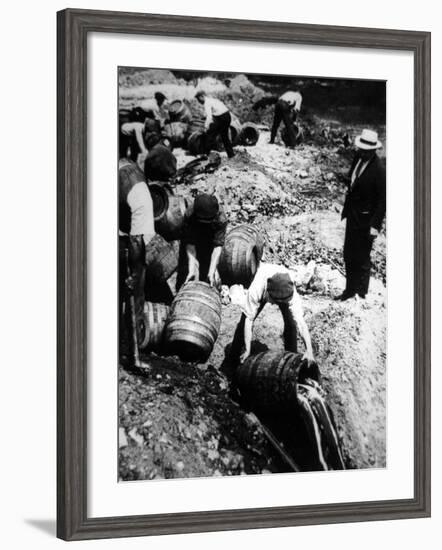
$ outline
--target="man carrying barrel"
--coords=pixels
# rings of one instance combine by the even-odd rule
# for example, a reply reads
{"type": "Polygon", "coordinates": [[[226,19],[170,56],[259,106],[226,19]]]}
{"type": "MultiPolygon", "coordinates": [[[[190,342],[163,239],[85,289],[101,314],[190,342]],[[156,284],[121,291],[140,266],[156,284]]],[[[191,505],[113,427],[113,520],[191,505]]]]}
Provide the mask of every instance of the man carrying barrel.
{"type": "Polygon", "coordinates": [[[282,314],[284,322],[284,334],[285,350],[297,353],[297,327],[304,342],[306,350],[303,358],[310,362],[314,361],[312,346],[309,331],[303,315],[301,299],[294,284],[295,276],[294,272],[282,266],[262,262],[259,267],[248,290],[241,285],[234,285],[230,287],[228,299],[234,304],[239,306],[242,311],[241,319],[237,327],[232,344],[230,355],[233,360],[245,361],[250,354],[254,321],[267,303],[277,304],[282,314]]]}
{"type": "Polygon", "coordinates": [[[194,280],[206,281],[212,286],[217,286],[219,277],[217,269],[225,239],[227,224],[227,219],[215,195],[206,194],[198,194],[194,201],[193,206],[189,207],[186,213],[181,244],[176,287],[178,291],[184,283],[194,280]]]}
{"type": "Polygon", "coordinates": [[[276,101],[270,141],[271,144],[274,144],[276,135],[281,122],[283,120],[287,133],[287,145],[293,148],[296,143],[296,134],[294,124],[298,112],[300,111],[302,102],[302,95],[297,91],[287,91],[276,101]]]}
{"type": "Polygon", "coordinates": [[[147,150],[144,141],[144,123],[137,121],[130,121],[122,124],[120,128],[119,137],[119,158],[128,158],[136,162],[140,153],[146,154],[147,150]]]}
{"type": "Polygon", "coordinates": [[[137,333],[137,320],[142,318],[145,298],[144,291],[146,270],[145,265],[145,248],[155,234],[152,198],[141,171],[135,163],[125,159],[120,159],[119,164],[119,267],[119,296],[121,321],[120,326],[121,335],[120,354],[120,361],[126,366],[138,366],[137,333]]]}
{"type": "Polygon", "coordinates": [[[157,121],[161,124],[163,123],[165,118],[162,114],[161,110],[165,108],[168,105],[167,98],[162,92],[157,92],[154,94],[154,98],[146,99],[140,102],[140,107],[145,111],[146,117],[157,121]]]}
{"type": "Polygon", "coordinates": [[[214,97],[206,96],[205,92],[201,90],[196,93],[195,97],[199,103],[204,106],[206,117],[205,126],[206,130],[205,143],[205,152],[208,153],[214,148],[217,136],[220,136],[228,157],[231,158],[235,155],[229,135],[229,130],[232,118],[228,109],[222,101],[214,97]]]}

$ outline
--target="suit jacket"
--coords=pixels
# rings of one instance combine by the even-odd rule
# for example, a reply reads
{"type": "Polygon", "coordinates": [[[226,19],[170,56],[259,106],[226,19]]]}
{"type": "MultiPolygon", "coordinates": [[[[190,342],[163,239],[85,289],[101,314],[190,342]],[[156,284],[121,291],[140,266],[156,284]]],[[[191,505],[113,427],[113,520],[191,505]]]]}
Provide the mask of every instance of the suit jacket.
{"type": "MultiPolygon", "coordinates": [[[[377,155],[375,155],[360,176],[355,180],[353,185],[349,183],[346,197],[342,213],[342,219],[347,218],[352,220],[356,226],[363,230],[369,230],[370,226],[380,231],[385,215],[386,207],[386,179],[385,168],[377,155]]],[[[356,156],[352,164],[349,174],[351,181],[351,176],[360,156],[356,156]]]]}

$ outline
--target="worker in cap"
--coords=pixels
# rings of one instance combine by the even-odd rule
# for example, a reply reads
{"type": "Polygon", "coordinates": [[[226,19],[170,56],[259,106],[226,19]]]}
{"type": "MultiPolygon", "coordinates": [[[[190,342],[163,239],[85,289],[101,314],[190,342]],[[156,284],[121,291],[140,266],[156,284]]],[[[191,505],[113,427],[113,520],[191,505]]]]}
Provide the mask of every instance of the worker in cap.
{"type": "Polygon", "coordinates": [[[177,280],[176,286],[177,290],[185,283],[194,280],[206,281],[212,286],[217,286],[219,282],[219,277],[217,269],[222,249],[224,244],[227,224],[227,219],[215,195],[203,193],[198,195],[186,212],[180,251],[177,280]]]}
{"type": "Polygon", "coordinates": [[[215,147],[217,138],[219,135],[228,157],[231,158],[235,155],[229,135],[229,130],[232,118],[229,110],[221,100],[207,95],[203,90],[198,90],[195,96],[196,99],[204,108],[206,116],[205,125],[206,132],[204,142],[205,152],[208,153],[215,147]]]}
{"type": "MultiPolygon", "coordinates": [[[[250,354],[254,321],[267,303],[272,303],[278,305],[284,321],[284,341],[286,350],[297,353],[297,328],[305,345],[304,359],[313,362],[313,351],[309,331],[303,315],[301,299],[294,284],[295,276],[294,272],[282,266],[268,263],[261,263],[250,286],[246,291],[242,285],[234,285],[229,289],[227,300],[240,307],[242,314],[241,319],[236,329],[231,348],[230,357],[234,360],[238,358],[242,363],[250,354]]],[[[226,293],[222,293],[223,302],[226,303],[226,293]]]]}
{"type": "Polygon", "coordinates": [[[346,285],[344,293],[336,299],[343,301],[351,298],[357,295],[361,298],[365,298],[369,285],[371,265],[371,252],[374,241],[378,236],[382,226],[386,210],[386,178],[385,167],[376,152],[383,146],[374,130],[364,129],[360,135],[355,138],[356,154],[349,172],[347,192],[341,218],[346,220],[346,226],[344,242],[344,259],[346,275],[346,285]]]}

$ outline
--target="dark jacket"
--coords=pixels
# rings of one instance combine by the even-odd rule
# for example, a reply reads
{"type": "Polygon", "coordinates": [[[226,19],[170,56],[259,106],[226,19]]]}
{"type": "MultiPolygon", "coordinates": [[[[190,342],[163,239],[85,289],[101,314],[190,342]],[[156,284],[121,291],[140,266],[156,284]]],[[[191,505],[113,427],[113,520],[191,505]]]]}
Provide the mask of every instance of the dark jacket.
{"type": "Polygon", "coordinates": [[[215,247],[224,246],[227,224],[227,219],[221,206],[218,214],[212,222],[208,223],[201,223],[196,220],[193,214],[193,205],[186,210],[182,241],[185,244],[193,244],[198,248],[202,248],[211,250],[215,247]]]}
{"type": "Polygon", "coordinates": [[[382,162],[378,156],[374,155],[362,174],[357,178],[352,187],[351,182],[351,175],[360,157],[356,156],[352,164],[349,174],[350,180],[342,213],[342,219],[347,218],[354,222],[356,226],[363,230],[369,230],[370,226],[380,231],[385,215],[386,207],[386,179],[385,168],[382,162]]]}

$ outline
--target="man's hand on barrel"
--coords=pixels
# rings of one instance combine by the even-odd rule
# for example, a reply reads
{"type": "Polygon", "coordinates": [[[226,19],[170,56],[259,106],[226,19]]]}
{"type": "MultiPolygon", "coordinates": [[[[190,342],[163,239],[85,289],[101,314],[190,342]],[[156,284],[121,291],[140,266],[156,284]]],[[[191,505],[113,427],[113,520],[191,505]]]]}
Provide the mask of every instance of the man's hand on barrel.
{"type": "Polygon", "coordinates": [[[211,287],[218,287],[220,284],[220,280],[217,270],[212,271],[211,269],[208,274],[208,281],[211,287]]]}
{"type": "Polygon", "coordinates": [[[187,283],[191,281],[198,281],[199,279],[199,270],[195,263],[191,266],[189,266],[189,272],[186,278],[185,283],[187,283]]]}
{"type": "Polygon", "coordinates": [[[313,355],[314,354],[310,351],[306,351],[303,356],[301,360],[306,361],[308,366],[316,362],[315,361],[313,355]]]}
{"type": "Polygon", "coordinates": [[[240,363],[242,363],[246,361],[246,360],[250,355],[250,350],[246,350],[242,352],[240,356],[240,363]]]}

